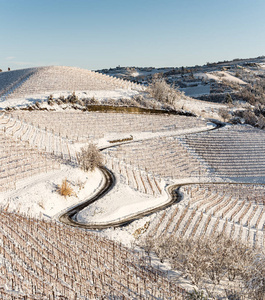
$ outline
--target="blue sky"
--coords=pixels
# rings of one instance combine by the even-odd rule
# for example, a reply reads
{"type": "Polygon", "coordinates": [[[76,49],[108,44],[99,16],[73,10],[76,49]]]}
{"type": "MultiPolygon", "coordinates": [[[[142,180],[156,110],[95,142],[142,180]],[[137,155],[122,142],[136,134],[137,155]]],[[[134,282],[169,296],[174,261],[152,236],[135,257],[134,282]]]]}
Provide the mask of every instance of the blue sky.
{"type": "Polygon", "coordinates": [[[9,66],[12,70],[35,66],[54,65],[73,66],[90,69],[99,69],[120,66],[152,66],[156,67],[171,66],[176,67],[198,65],[216,61],[260,56],[265,54],[265,0],[155,0],[7,0],[0,0],[0,67],[4,72],[9,66]]]}

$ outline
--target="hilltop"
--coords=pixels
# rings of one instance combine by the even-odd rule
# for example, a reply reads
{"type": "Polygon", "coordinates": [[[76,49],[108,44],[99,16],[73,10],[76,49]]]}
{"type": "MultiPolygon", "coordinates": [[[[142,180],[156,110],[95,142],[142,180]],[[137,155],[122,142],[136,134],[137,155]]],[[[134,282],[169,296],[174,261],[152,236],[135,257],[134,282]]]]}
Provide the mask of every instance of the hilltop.
{"type": "Polygon", "coordinates": [[[75,109],[85,109],[91,105],[117,106],[136,107],[151,109],[176,110],[184,114],[189,113],[201,115],[205,114],[209,117],[218,118],[218,111],[224,105],[210,105],[206,102],[198,101],[190,97],[186,97],[184,93],[176,91],[176,96],[177,100],[170,104],[159,101],[152,96],[144,84],[133,82],[129,80],[110,75],[83,69],[73,67],[59,66],[48,66],[0,72],[0,109],[14,109],[27,107],[31,109],[39,109],[41,108],[55,110],[68,107],[73,105],[75,109]],[[61,104],[68,104],[62,106],[61,104]]]}
{"type": "Polygon", "coordinates": [[[50,66],[48,67],[40,67],[9,71],[0,73],[0,100],[5,108],[7,104],[12,106],[24,103],[22,100],[44,99],[51,94],[68,95],[73,92],[77,92],[81,91],[87,94],[91,93],[96,96],[104,91],[103,95],[114,96],[122,96],[132,89],[136,91],[142,88],[137,84],[87,70],[73,67],[57,66],[50,66]],[[113,91],[117,91],[116,95],[113,91]],[[20,102],[16,100],[20,98],[20,102]]]}

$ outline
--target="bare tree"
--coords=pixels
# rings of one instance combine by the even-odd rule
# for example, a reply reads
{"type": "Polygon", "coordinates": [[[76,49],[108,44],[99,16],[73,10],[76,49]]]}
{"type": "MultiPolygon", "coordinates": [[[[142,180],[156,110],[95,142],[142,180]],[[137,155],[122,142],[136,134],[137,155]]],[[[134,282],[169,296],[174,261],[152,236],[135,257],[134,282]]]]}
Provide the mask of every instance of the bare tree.
{"type": "Polygon", "coordinates": [[[228,110],[224,108],[220,108],[219,110],[219,114],[223,119],[225,121],[229,120],[231,116],[228,110]]]}
{"type": "Polygon", "coordinates": [[[262,115],[261,114],[258,118],[258,123],[257,124],[259,128],[264,129],[265,129],[265,117],[262,115]]]}
{"type": "Polygon", "coordinates": [[[243,113],[243,118],[245,119],[245,123],[254,126],[257,124],[258,119],[255,114],[255,113],[250,110],[245,110],[243,113]]]}
{"type": "Polygon", "coordinates": [[[148,88],[150,95],[158,101],[165,104],[169,104],[173,106],[174,106],[175,102],[176,101],[180,99],[185,97],[183,93],[169,85],[165,80],[166,79],[154,77],[148,88]]]}
{"type": "Polygon", "coordinates": [[[250,297],[257,300],[263,300],[265,295],[265,255],[260,253],[261,254],[259,254],[255,256],[253,264],[247,268],[246,272],[244,274],[244,278],[245,286],[247,287],[249,294],[250,297]]]}
{"type": "Polygon", "coordinates": [[[82,147],[81,150],[77,155],[78,162],[81,167],[84,171],[92,171],[97,167],[101,166],[103,163],[103,159],[102,155],[99,151],[95,144],[91,143],[86,146],[87,147],[82,147]]]}
{"type": "Polygon", "coordinates": [[[202,238],[187,238],[178,236],[159,236],[159,239],[146,236],[142,245],[149,254],[153,250],[159,258],[162,263],[167,258],[171,265],[172,269],[176,269],[182,273],[182,276],[189,278],[192,283],[199,289],[203,288],[207,293],[209,297],[218,297],[227,294],[231,300],[231,294],[235,295],[233,299],[243,299],[247,295],[249,299],[262,300],[265,292],[265,261],[264,254],[258,250],[251,249],[246,245],[236,240],[233,240],[223,235],[220,235],[202,238]]]}

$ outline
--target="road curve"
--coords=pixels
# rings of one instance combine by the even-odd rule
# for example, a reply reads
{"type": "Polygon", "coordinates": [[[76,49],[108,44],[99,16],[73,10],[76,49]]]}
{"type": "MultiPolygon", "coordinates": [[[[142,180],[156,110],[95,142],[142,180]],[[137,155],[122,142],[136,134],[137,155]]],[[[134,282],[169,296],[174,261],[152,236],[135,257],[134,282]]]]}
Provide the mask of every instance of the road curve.
{"type": "MultiPolygon", "coordinates": [[[[59,221],[67,225],[88,229],[105,229],[111,227],[117,227],[126,225],[135,220],[159,211],[168,207],[180,201],[182,197],[178,191],[182,185],[194,184],[195,183],[179,184],[175,184],[167,187],[166,189],[168,196],[169,201],[157,207],[134,214],[136,215],[129,216],[117,221],[107,222],[103,224],[89,223],[78,222],[76,217],[79,212],[83,209],[104,196],[107,193],[114,187],[116,180],[114,174],[110,170],[105,167],[99,167],[105,178],[105,183],[101,190],[97,194],[85,201],[79,204],[65,212],[58,217],[59,221]]],[[[218,126],[208,130],[215,130],[221,127],[226,126],[223,123],[210,120],[218,126]]],[[[117,144],[115,145],[110,145],[99,150],[106,150],[104,149],[118,146],[117,144]]],[[[134,142],[133,140],[128,143],[134,142]]]]}
{"type": "Polygon", "coordinates": [[[98,193],[87,200],[71,208],[66,212],[62,214],[58,217],[59,221],[68,225],[85,228],[84,227],[80,222],[76,221],[76,214],[86,207],[102,197],[112,189],[115,184],[116,180],[114,174],[109,170],[105,167],[100,167],[101,173],[102,171],[104,178],[105,176],[105,182],[103,186],[99,192],[98,193]]]}
{"type": "Polygon", "coordinates": [[[77,221],[76,217],[79,212],[83,209],[97,200],[101,198],[108,192],[112,189],[115,184],[115,178],[112,172],[104,167],[100,168],[105,177],[106,181],[104,185],[98,194],[85,201],[64,213],[59,216],[59,221],[65,224],[77,227],[88,229],[105,229],[111,227],[116,227],[123,226],[135,220],[151,214],[161,210],[181,200],[181,196],[176,190],[179,186],[178,184],[169,186],[167,188],[168,197],[170,201],[158,207],[152,208],[143,212],[140,212],[132,216],[125,217],[121,220],[109,222],[102,224],[96,224],[84,223],[77,221]]]}

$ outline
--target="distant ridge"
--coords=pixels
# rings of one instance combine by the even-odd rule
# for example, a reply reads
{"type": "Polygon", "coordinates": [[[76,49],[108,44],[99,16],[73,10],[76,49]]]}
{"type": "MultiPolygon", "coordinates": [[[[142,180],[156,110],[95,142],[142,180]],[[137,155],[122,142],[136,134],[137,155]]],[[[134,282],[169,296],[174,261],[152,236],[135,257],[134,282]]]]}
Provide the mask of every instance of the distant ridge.
{"type": "Polygon", "coordinates": [[[78,91],[101,90],[132,89],[141,90],[142,88],[140,85],[127,81],[119,79],[92,71],[74,67],[56,66],[50,66],[48,67],[41,67],[24,69],[5,72],[0,73],[0,96],[2,100],[9,98],[18,98],[25,97],[37,94],[41,94],[55,92],[69,92],[78,91]]]}

